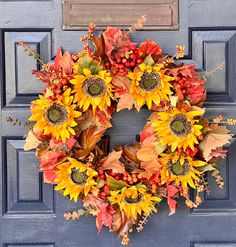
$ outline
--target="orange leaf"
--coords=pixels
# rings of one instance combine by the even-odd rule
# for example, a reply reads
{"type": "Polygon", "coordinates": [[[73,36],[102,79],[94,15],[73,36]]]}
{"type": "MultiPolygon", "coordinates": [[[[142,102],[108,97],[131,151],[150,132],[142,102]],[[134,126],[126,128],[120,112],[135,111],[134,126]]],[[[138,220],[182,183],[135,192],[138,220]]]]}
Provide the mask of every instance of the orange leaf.
{"type": "Polygon", "coordinates": [[[157,158],[157,154],[155,150],[155,144],[156,138],[155,136],[151,136],[147,138],[146,138],[143,142],[140,149],[137,153],[137,156],[139,160],[144,161],[150,161],[157,158]]]}
{"type": "Polygon", "coordinates": [[[119,100],[117,106],[117,111],[120,111],[124,109],[128,109],[129,110],[133,108],[133,105],[139,112],[140,108],[137,105],[133,97],[130,93],[130,81],[128,77],[118,74],[118,75],[113,76],[112,83],[115,86],[116,90],[115,97],[120,99],[119,100]]]}
{"type": "Polygon", "coordinates": [[[145,171],[141,173],[140,173],[143,178],[147,178],[148,179],[155,173],[159,172],[160,167],[160,163],[155,159],[154,159],[150,161],[146,161],[142,162],[141,163],[140,167],[144,169],[145,171]]]}
{"type": "Polygon", "coordinates": [[[203,155],[206,161],[209,161],[211,158],[211,152],[217,148],[221,147],[226,144],[230,142],[230,140],[232,137],[233,136],[228,129],[224,126],[220,126],[216,124],[212,124],[208,127],[211,128],[211,129],[204,139],[200,144],[200,147],[203,153],[203,155]]]}
{"type": "Polygon", "coordinates": [[[117,151],[119,152],[113,151],[112,152],[108,154],[108,156],[102,159],[101,162],[102,163],[101,168],[103,168],[103,170],[111,169],[113,172],[118,173],[125,173],[125,168],[123,163],[119,160],[121,157],[122,151],[117,151]]]}

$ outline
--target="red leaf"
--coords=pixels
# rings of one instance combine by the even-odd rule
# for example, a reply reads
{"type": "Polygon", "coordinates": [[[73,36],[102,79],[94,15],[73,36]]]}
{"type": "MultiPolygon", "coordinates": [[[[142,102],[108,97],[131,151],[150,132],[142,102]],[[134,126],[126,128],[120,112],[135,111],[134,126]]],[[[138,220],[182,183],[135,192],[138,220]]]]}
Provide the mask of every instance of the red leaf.
{"type": "Polygon", "coordinates": [[[43,171],[43,176],[45,184],[46,183],[55,184],[55,180],[57,176],[55,173],[56,172],[56,168],[52,168],[54,169],[48,169],[43,171]]]}
{"type": "Polygon", "coordinates": [[[179,189],[173,185],[169,184],[166,185],[167,189],[167,200],[170,210],[169,216],[174,214],[176,210],[176,207],[177,203],[173,198],[179,191],[179,189]]]}
{"type": "Polygon", "coordinates": [[[54,64],[53,67],[56,72],[59,72],[61,68],[62,64],[62,55],[61,48],[58,48],[58,50],[56,56],[54,60],[54,64]]]}
{"type": "Polygon", "coordinates": [[[65,152],[61,151],[57,151],[45,149],[46,150],[40,150],[40,152],[38,152],[39,158],[39,159],[41,163],[39,167],[42,170],[49,169],[55,167],[56,163],[58,163],[58,161],[66,156],[65,152]]]}
{"type": "Polygon", "coordinates": [[[53,67],[56,72],[60,72],[62,70],[63,75],[67,75],[72,73],[73,63],[73,61],[70,53],[66,52],[62,55],[61,48],[58,48],[57,54],[54,61],[53,67]]]}
{"type": "Polygon", "coordinates": [[[77,141],[76,140],[74,137],[70,137],[72,138],[67,139],[66,144],[68,149],[71,150],[73,148],[77,141]]]}
{"type": "Polygon", "coordinates": [[[115,211],[111,206],[105,203],[102,203],[100,206],[100,211],[97,216],[96,220],[96,224],[98,229],[98,235],[100,232],[103,224],[111,229],[112,225],[112,218],[115,211]]]}
{"type": "Polygon", "coordinates": [[[145,57],[151,54],[153,59],[155,60],[153,61],[156,61],[158,57],[162,56],[162,51],[161,47],[152,40],[149,39],[147,40],[140,45],[139,49],[139,53],[141,57],[145,57]]]}

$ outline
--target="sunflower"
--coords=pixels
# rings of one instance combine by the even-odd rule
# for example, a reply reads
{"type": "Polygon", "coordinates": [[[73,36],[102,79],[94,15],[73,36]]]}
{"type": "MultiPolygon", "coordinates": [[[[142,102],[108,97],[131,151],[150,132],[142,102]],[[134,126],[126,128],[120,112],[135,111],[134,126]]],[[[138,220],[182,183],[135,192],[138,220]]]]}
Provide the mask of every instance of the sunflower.
{"type": "Polygon", "coordinates": [[[168,181],[173,181],[177,184],[181,184],[185,189],[189,183],[192,188],[196,188],[195,183],[196,182],[200,180],[199,176],[203,173],[196,168],[204,166],[208,163],[198,160],[194,160],[189,156],[184,155],[186,154],[181,154],[177,152],[173,152],[175,153],[164,154],[166,153],[161,154],[161,156],[159,160],[162,166],[161,169],[160,173],[161,177],[161,183],[163,184],[167,182],[168,181]]]}
{"type": "Polygon", "coordinates": [[[48,98],[40,95],[39,98],[31,103],[32,104],[31,109],[32,115],[29,119],[30,121],[34,121],[36,122],[34,127],[38,130],[43,132],[46,136],[50,134],[57,140],[61,138],[64,143],[71,135],[75,135],[75,132],[73,128],[77,125],[75,118],[81,116],[81,112],[75,110],[77,104],[72,104],[73,98],[71,95],[71,90],[67,89],[63,94],[64,95],[59,96],[57,100],[51,102],[48,98]]]}
{"type": "Polygon", "coordinates": [[[196,117],[201,117],[204,113],[204,109],[199,109],[201,108],[194,107],[191,111],[187,111],[183,109],[180,110],[176,108],[174,108],[168,112],[160,112],[156,113],[157,118],[153,121],[152,126],[154,126],[156,134],[160,139],[160,143],[163,145],[167,145],[171,146],[171,150],[172,152],[179,148],[184,148],[184,152],[188,146],[194,151],[194,144],[198,144],[197,137],[201,135],[201,130],[203,126],[198,124],[199,120],[193,119],[196,117]]]}
{"type": "Polygon", "coordinates": [[[118,204],[120,209],[124,211],[127,216],[128,217],[132,217],[137,220],[137,214],[141,215],[143,211],[146,215],[149,215],[152,211],[157,212],[157,211],[154,204],[161,201],[161,198],[152,195],[147,193],[147,189],[146,186],[142,185],[134,185],[136,186],[128,187],[130,188],[124,187],[118,191],[112,191],[110,192],[111,196],[110,195],[109,199],[112,204],[118,204]]]}
{"type": "Polygon", "coordinates": [[[81,193],[82,193],[86,196],[90,191],[94,193],[97,193],[97,189],[93,186],[97,184],[93,178],[93,177],[97,176],[98,173],[93,169],[80,162],[73,158],[68,158],[68,161],[64,162],[56,166],[57,170],[58,169],[56,173],[57,177],[55,181],[57,185],[54,190],[64,190],[64,196],[65,196],[69,195],[70,199],[74,199],[76,203],[78,198],[81,193]]]}
{"type": "Polygon", "coordinates": [[[92,104],[92,108],[94,112],[98,106],[99,110],[105,111],[107,107],[111,105],[112,92],[112,86],[110,82],[111,82],[112,78],[110,77],[110,73],[105,70],[100,71],[98,75],[92,75],[90,70],[84,68],[83,71],[84,76],[80,74],[73,77],[75,78],[69,81],[74,85],[74,90],[71,92],[74,93],[74,103],[78,102],[79,107],[83,109],[83,111],[86,111],[92,104]]]}
{"type": "Polygon", "coordinates": [[[142,107],[145,103],[149,109],[151,109],[153,101],[156,105],[160,105],[161,100],[169,100],[168,96],[172,94],[170,81],[174,80],[174,78],[169,76],[165,75],[165,71],[160,65],[156,66],[149,66],[144,64],[139,64],[139,70],[135,72],[130,72],[128,75],[131,80],[131,85],[130,92],[133,96],[137,103],[138,107],[142,107]]]}

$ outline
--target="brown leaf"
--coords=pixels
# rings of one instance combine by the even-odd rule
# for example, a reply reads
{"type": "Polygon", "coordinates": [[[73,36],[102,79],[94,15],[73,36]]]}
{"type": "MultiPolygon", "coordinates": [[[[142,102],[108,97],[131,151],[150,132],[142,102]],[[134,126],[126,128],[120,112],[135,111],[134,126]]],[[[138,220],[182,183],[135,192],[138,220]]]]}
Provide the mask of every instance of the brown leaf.
{"type": "Polygon", "coordinates": [[[128,218],[127,217],[125,213],[123,211],[117,210],[115,214],[113,216],[112,226],[112,230],[117,233],[118,236],[124,236],[124,234],[134,225],[132,224],[136,224],[136,222],[132,217],[128,218]]]}
{"type": "Polygon", "coordinates": [[[24,146],[24,150],[26,151],[37,148],[42,142],[41,140],[37,138],[35,134],[34,134],[32,130],[30,130],[27,135],[24,146]]]}
{"type": "Polygon", "coordinates": [[[232,137],[233,136],[228,129],[224,126],[220,126],[216,124],[212,124],[208,127],[211,129],[200,144],[201,145],[199,145],[203,153],[203,155],[206,161],[209,161],[211,158],[211,154],[212,150],[214,150],[228,143],[232,137]]]}
{"type": "Polygon", "coordinates": [[[108,154],[108,156],[102,159],[101,162],[102,165],[100,167],[104,170],[106,170],[111,169],[113,172],[118,173],[125,173],[125,168],[123,163],[119,160],[121,157],[122,151],[117,151],[119,152],[113,151],[112,152],[108,154]]]}
{"type": "Polygon", "coordinates": [[[123,148],[123,155],[127,157],[125,158],[127,158],[134,162],[138,164],[140,163],[140,161],[137,156],[137,153],[140,148],[140,144],[137,142],[129,146],[125,146],[121,147],[123,148]]]}
{"type": "Polygon", "coordinates": [[[75,155],[76,155],[77,158],[86,156],[88,154],[93,150],[98,142],[104,134],[107,129],[106,127],[92,126],[87,129],[83,130],[80,135],[78,141],[82,149],[78,150],[75,155]]]}
{"type": "Polygon", "coordinates": [[[102,34],[100,35],[99,36],[94,38],[93,42],[96,49],[94,53],[95,55],[99,57],[103,60],[106,55],[105,54],[105,44],[104,39],[102,34]]]}

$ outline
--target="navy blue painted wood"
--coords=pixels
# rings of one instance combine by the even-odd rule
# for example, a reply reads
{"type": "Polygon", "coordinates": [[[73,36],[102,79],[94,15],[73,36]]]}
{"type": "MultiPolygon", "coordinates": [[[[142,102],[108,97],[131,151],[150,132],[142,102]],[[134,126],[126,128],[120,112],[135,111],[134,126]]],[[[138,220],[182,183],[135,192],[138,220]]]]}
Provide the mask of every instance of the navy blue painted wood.
{"type": "MultiPolygon", "coordinates": [[[[7,1],[0,0],[0,49],[1,115],[0,143],[1,147],[0,186],[0,246],[7,247],[95,247],[121,246],[116,237],[104,229],[97,238],[97,230],[95,225],[94,218],[82,218],[78,221],[64,221],[63,213],[74,209],[78,206],[54,192],[52,186],[42,183],[42,177],[36,167],[38,163],[32,152],[24,153],[23,148],[23,136],[27,129],[23,126],[12,126],[5,120],[9,116],[16,117],[23,122],[30,116],[29,103],[40,92],[42,87],[31,74],[31,70],[38,66],[35,61],[26,55],[16,43],[19,39],[23,39],[38,49],[44,61],[50,61],[55,54],[57,47],[61,46],[65,49],[72,52],[83,47],[79,41],[84,32],[80,31],[62,31],[62,5],[60,0],[48,1],[7,1]]],[[[208,117],[213,117],[220,114],[225,117],[236,118],[236,80],[235,76],[236,60],[236,0],[180,0],[180,23],[178,31],[144,31],[133,34],[134,40],[139,43],[148,38],[152,38],[164,47],[164,52],[173,53],[176,45],[181,44],[186,45],[187,53],[185,60],[195,64],[202,73],[223,63],[222,68],[212,76],[208,76],[208,100],[206,104],[208,117]]],[[[189,210],[181,202],[176,215],[168,217],[168,207],[162,203],[158,214],[151,218],[141,234],[133,233],[129,246],[143,247],[147,246],[164,247],[236,247],[236,241],[236,168],[235,164],[236,156],[235,150],[236,144],[233,139],[227,160],[221,162],[220,169],[225,180],[225,190],[218,189],[214,181],[209,177],[210,194],[203,197],[203,204],[197,209],[189,210]]],[[[132,111],[125,111],[115,114],[113,120],[114,127],[109,132],[111,145],[131,143],[142,128],[149,114],[144,108],[139,114],[132,111]]],[[[236,127],[232,127],[234,134],[236,127]]]]}

